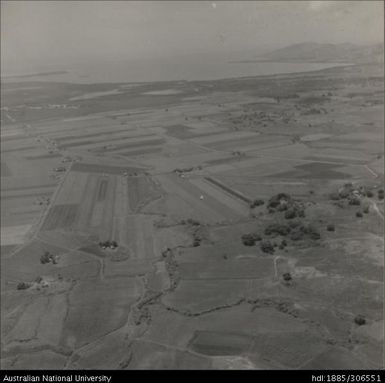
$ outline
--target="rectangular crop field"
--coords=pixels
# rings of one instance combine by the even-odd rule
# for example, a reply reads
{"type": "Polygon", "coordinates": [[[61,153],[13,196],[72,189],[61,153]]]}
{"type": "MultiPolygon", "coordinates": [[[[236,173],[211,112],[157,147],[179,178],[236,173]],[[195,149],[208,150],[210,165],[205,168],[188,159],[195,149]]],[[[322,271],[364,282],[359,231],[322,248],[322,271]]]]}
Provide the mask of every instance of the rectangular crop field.
{"type": "Polygon", "coordinates": [[[255,259],[251,258],[243,258],[235,260],[227,260],[203,262],[186,262],[180,263],[180,274],[182,279],[252,279],[273,277],[274,273],[273,260],[268,258],[263,258],[256,255],[255,259]]]}
{"type": "Polygon", "coordinates": [[[71,227],[75,222],[78,214],[79,208],[79,204],[65,204],[61,205],[56,205],[51,207],[46,217],[41,230],[52,230],[65,228],[67,229],[71,227]]]}
{"type": "Polygon", "coordinates": [[[96,164],[82,163],[76,163],[72,165],[71,171],[77,172],[96,173],[103,173],[115,175],[121,175],[126,172],[128,173],[133,172],[139,172],[144,169],[130,166],[125,167],[109,165],[96,164]]]}

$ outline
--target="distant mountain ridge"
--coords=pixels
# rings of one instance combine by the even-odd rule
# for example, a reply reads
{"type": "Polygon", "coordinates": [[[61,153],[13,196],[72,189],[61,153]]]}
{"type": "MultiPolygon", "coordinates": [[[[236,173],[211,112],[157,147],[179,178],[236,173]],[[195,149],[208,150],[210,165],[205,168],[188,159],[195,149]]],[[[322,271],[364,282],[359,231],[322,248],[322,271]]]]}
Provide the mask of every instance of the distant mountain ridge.
{"type": "Polygon", "coordinates": [[[384,61],[384,48],[383,44],[367,45],[357,45],[348,43],[338,44],[330,44],[306,42],[292,45],[272,51],[262,55],[258,56],[253,60],[247,60],[250,61],[264,61],[287,62],[325,62],[348,63],[371,63],[373,62],[380,63],[384,61]]]}

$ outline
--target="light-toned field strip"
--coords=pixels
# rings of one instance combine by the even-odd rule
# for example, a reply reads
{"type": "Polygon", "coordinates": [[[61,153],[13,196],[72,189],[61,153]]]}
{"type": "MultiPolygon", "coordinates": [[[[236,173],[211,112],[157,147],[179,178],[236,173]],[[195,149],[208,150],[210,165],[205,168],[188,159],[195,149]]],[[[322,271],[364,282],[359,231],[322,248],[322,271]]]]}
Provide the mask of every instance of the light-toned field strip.
{"type": "Polygon", "coordinates": [[[291,143],[285,138],[280,137],[276,139],[271,139],[271,137],[256,136],[254,137],[248,137],[239,139],[235,138],[232,140],[221,141],[205,144],[201,144],[211,149],[221,151],[233,151],[237,149],[243,151],[264,150],[269,149],[273,147],[282,147],[286,146],[291,143]]]}
{"type": "Polygon", "coordinates": [[[91,142],[94,144],[102,143],[109,144],[109,143],[125,139],[130,139],[134,141],[142,139],[148,137],[159,138],[151,133],[143,131],[142,134],[138,134],[138,132],[125,132],[120,132],[116,133],[112,132],[105,132],[103,135],[99,134],[83,138],[72,137],[67,140],[59,141],[58,144],[59,148],[64,148],[77,145],[77,146],[83,143],[91,142]]]}
{"type": "Polygon", "coordinates": [[[70,171],[66,178],[65,182],[62,185],[56,197],[55,205],[64,204],[75,204],[80,202],[83,195],[84,191],[87,181],[87,175],[83,173],[75,172],[70,171]]]}
{"type": "Polygon", "coordinates": [[[130,150],[125,149],[113,150],[112,150],[108,152],[112,155],[117,155],[123,157],[133,157],[147,155],[154,155],[154,153],[160,153],[164,150],[163,149],[162,145],[154,145],[152,146],[141,146],[138,148],[130,150]]]}
{"type": "MultiPolygon", "coordinates": [[[[238,219],[244,216],[240,211],[235,210],[224,203],[218,198],[218,194],[214,195],[216,196],[210,195],[215,192],[211,188],[210,191],[211,193],[207,193],[202,189],[206,186],[201,183],[201,189],[186,179],[182,179],[176,176],[172,176],[176,183],[177,183],[185,190],[193,196],[199,201],[196,205],[197,207],[202,205],[204,206],[208,206],[215,211],[221,215],[226,220],[231,220],[238,219]],[[203,196],[203,199],[200,198],[203,196]]],[[[211,184],[208,184],[208,188],[210,188],[211,184]]]]}
{"type": "Polygon", "coordinates": [[[194,138],[189,139],[189,141],[191,141],[197,144],[204,145],[206,144],[227,141],[236,140],[244,138],[258,137],[260,133],[250,132],[244,132],[238,131],[236,132],[231,132],[221,133],[194,138]]]}
{"type": "Polygon", "coordinates": [[[7,196],[2,195],[1,198],[3,201],[7,201],[8,204],[9,200],[15,199],[19,200],[19,204],[20,202],[20,200],[35,199],[37,200],[38,199],[41,197],[45,197],[47,198],[52,195],[53,191],[54,190],[46,192],[35,193],[20,195],[5,195],[7,196]]]}
{"type": "Polygon", "coordinates": [[[25,236],[32,226],[31,224],[25,224],[27,225],[9,226],[2,226],[1,229],[1,240],[0,242],[2,246],[11,245],[15,245],[22,244],[24,241],[25,236]]]}
{"type": "Polygon", "coordinates": [[[249,206],[243,202],[243,203],[228,194],[224,191],[218,187],[213,186],[206,181],[202,179],[198,178],[193,178],[195,179],[190,179],[190,182],[199,188],[205,193],[206,193],[222,203],[231,209],[235,212],[243,216],[247,217],[249,214],[249,206]]]}
{"type": "Polygon", "coordinates": [[[118,176],[116,176],[116,188],[115,195],[114,212],[112,226],[112,232],[111,236],[119,243],[123,244],[123,240],[124,236],[123,232],[124,230],[124,219],[128,212],[128,205],[127,182],[127,178],[118,176]]]}
{"type": "Polygon", "coordinates": [[[90,220],[90,226],[94,228],[98,227],[101,225],[103,217],[104,211],[104,205],[105,201],[96,201],[94,205],[92,210],[92,214],[90,220]]]}
{"type": "Polygon", "coordinates": [[[10,190],[5,189],[1,190],[1,198],[19,198],[25,196],[30,196],[28,197],[35,195],[37,196],[41,194],[47,194],[54,191],[55,187],[53,186],[49,186],[47,187],[37,188],[18,190],[10,190]]]}
{"type": "MultiPolygon", "coordinates": [[[[206,217],[212,221],[222,221],[226,219],[226,217],[214,210],[206,203],[193,194],[188,192],[183,188],[179,185],[171,180],[168,175],[162,175],[159,179],[162,185],[171,196],[174,194],[180,196],[185,203],[190,206],[191,209],[199,211],[205,217],[206,217]]],[[[189,188],[188,183],[185,188],[189,188]]]]}
{"type": "MultiPolygon", "coordinates": [[[[52,126],[46,127],[37,127],[37,131],[36,135],[39,137],[44,137],[51,140],[54,140],[67,137],[75,137],[79,135],[92,134],[104,134],[110,132],[117,132],[122,130],[123,125],[119,124],[115,124],[109,121],[104,121],[104,123],[99,125],[94,125],[80,126],[70,127],[66,125],[54,122],[52,126]]],[[[128,132],[131,131],[130,126],[125,125],[124,130],[128,132]]]]}
{"type": "Polygon", "coordinates": [[[141,131],[139,130],[131,130],[125,129],[113,130],[109,127],[107,131],[105,128],[99,132],[94,132],[86,134],[82,134],[61,136],[53,138],[56,143],[60,145],[60,144],[64,144],[72,142],[75,142],[83,140],[108,138],[127,137],[144,137],[153,134],[157,134],[149,129],[141,131]]]}
{"type": "MultiPolygon", "coordinates": [[[[341,162],[329,161],[320,161],[305,159],[298,157],[284,157],[267,155],[263,154],[263,155],[258,156],[253,159],[242,161],[236,163],[237,166],[246,167],[250,164],[250,167],[252,164],[256,164],[263,159],[279,160],[295,162],[312,163],[323,163],[341,166],[341,165],[345,165],[345,164],[341,164],[341,162]]],[[[346,164],[347,167],[348,166],[365,167],[365,165],[357,164],[346,164]]]]}
{"type": "Polygon", "coordinates": [[[238,184],[251,184],[266,185],[270,186],[275,185],[286,185],[295,186],[306,185],[306,183],[304,182],[295,182],[287,181],[289,182],[281,181],[277,182],[271,181],[273,182],[252,182],[252,180],[254,180],[258,177],[259,179],[259,176],[255,177],[248,176],[230,175],[220,175],[220,178],[228,178],[234,181],[238,184]],[[246,179],[248,181],[244,182],[238,181],[237,179],[244,180],[246,179]]]}
{"type": "Polygon", "coordinates": [[[81,173],[87,177],[87,182],[83,194],[82,198],[79,204],[79,214],[77,222],[77,228],[81,231],[86,231],[90,224],[92,212],[96,198],[97,194],[97,188],[99,184],[99,176],[94,174],[89,174],[81,173]]]}
{"type": "Polygon", "coordinates": [[[2,129],[0,136],[0,139],[7,138],[16,138],[14,139],[20,138],[24,138],[26,137],[24,133],[16,130],[17,131],[10,130],[12,129],[4,130],[2,129]]]}
{"type": "Polygon", "coordinates": [[[153,231],[153,225],[152,220],[147,217],[143,215],[131,215],[133,216],[128,216],[126,222],[128,222],[127,228],[129,231],[129,237],[133,242],[135,244],[133,248],[134,252],[133,256],[135,259],[139,259],[143,260],[147,258],[154,258],[153,231]]]}
{"type": "Polygon", "coordinates": [[[116,176],[110,175],[108,177],[108,185],[104,202],[104,208],[102,220],[102,223],[99,228],[99,232],[100,238],[107,240],[113,240],[112,236],[113,234],[113,220],[115,199],[116,181],[116,176]]]}
{"type": "MultiPolygon", "coordinates": [[[[110,142],[106,140],[98,142],[89,142],[82,144],[79,141],[76,145],[76,149],[87,150],[105,150],[105,146],[111,145],[111,150],[113,150],[115,145],[120,149],[124,149],[123,145],[131,146],[136,144],[138,147],[143,146],[154,140],[160,140],[163,138],[153,135],[145,137],[124,138],[123,136],[120,140],[113,141],[110,142]],[[103,145],[100,144],[103,143],[103,145]]],[[[66,146],[66,150],[71,150],[70,146],[66,146]]],[[[132,148],[135,149],[134,145],[132,148]]],[[[126,149],[129,150],[129,148],[126,149]]]]}

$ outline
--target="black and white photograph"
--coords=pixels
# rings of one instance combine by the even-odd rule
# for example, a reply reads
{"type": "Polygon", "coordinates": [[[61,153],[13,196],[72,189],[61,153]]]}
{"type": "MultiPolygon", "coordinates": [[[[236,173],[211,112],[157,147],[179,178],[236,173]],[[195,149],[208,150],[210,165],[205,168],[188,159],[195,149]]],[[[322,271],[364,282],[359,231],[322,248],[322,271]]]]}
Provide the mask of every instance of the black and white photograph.
{"type": "Polygon", "coordinates": [[[0,369],[2,382],[115,382],[114,371],[194,370],[215,371],[246,370],[250,372],[313,371],[306,382],[383,382],[384,358],[384,1],[36,1],[1,0],[1,340],[0,369]],[[327,371],[345,371],[337,376],[327,371]]]}

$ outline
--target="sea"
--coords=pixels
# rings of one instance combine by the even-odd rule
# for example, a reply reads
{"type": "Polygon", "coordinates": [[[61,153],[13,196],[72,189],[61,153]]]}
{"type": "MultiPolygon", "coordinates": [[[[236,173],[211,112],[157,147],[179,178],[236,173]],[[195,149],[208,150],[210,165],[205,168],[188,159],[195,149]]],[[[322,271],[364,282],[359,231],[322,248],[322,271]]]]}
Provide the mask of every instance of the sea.
{"type": "Polygon", "coordinates": [[[66,64],[40,65],[39,67],[18,69],[9,68],[1,73],[2,81],[7,82],[44,81],[77,83],[81,84],[102,83],[135,83],[169,81],[205,81],[236,78],[307,72],[316,71],[333,67],[350,65],[345,63],[321,63],[281,62],[256,62],[227,60],[223,58],[194,56],[189,57],[131,60],[94,60],[79,62],[75,64],[66,64]]]}

